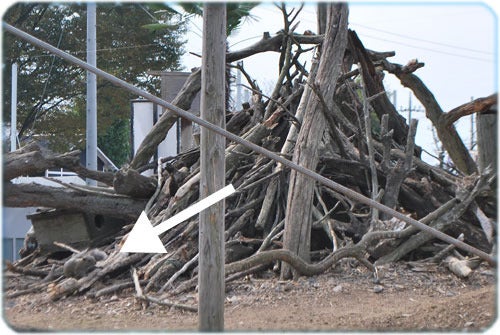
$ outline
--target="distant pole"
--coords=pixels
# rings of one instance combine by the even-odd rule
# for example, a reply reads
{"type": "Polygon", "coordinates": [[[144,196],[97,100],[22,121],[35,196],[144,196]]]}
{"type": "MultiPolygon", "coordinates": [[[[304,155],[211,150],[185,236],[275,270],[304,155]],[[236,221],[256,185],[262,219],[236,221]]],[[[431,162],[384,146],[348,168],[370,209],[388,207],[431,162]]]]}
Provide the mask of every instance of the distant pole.
{"type": "MultiPolygon", "coordinates": [[[[199,214],[199,232],[198,311],[198,325],[200,331],[224,331],[224,303],[225,297],[224,266],[225,262],[224,251],[224,202],[219,202],[199,214]]],[[[201,118],[213,124],[225,129],[225,80],[226,64],[225,60],[226,44],[226,8],[225,3],[205,2],[203,12],[203,34],[201,88],[201,118]]],[[[225,138],[202,126],[200,134],[200,197],[203,198],[225,187],[225,138]]]]}
{"type": "Polygon", "coordinates": [[[412,105],[411,92],[409,93],[409,97],[408,114],[408,124],[410,124],[412,117],[412,105]]]}
{"type": "Polygon", "coordinates": [[[17,77],[18,67],[16,63],[12,63],[11,84],[11,116],[10,147],[10,151],[15,151],[17,148],[17,77]]]}
{"type": "MultiPolygon", "coordinates": [[[[241,108],[242,102],[242,96],[241,77],[241,72],[239,69],[236,74],[236,93],[235,110],[237,111],[241,108]]],[[[239,66],[243,66],[243,61],[239,61],[238,64],[239,66]]]]}
{"type": "MultiPolygon", "coordinates": [[[[96,75],[88,71],[87,72],[87,96],[86,119],[86,167],[90,170],[97,170],[97,90],[96,75]]],[[[87,63],[95,67],[96,67],[96,3],[87,3],[87,63]]],[[[98,183],[94,180],[88,179],[86,181],[88,185],[95,185],[98,183]]]]}
{"type": "MultiPolygon", "coordinates": [[[[473,152],[475,144],[474,137],[475,126],[474,121],[474,113],[470,115],[470,146],[469,150],[473,152]]],[[[473,96],[472,98],[471,96],[471,103],[474,99],[473,96]]]]}

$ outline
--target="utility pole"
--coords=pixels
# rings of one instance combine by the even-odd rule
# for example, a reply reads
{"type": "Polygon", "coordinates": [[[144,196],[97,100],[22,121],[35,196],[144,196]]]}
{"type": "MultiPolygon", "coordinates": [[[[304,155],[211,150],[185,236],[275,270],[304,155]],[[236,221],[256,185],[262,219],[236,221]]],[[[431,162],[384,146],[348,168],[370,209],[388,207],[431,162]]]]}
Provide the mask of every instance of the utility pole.
{"type": "MultiPolygon", "coordinates": [[[[475,131],[475,123],[474,114],[473,112],[470,116],[470,146],[469,150],[472,151],[473,151],[476,144],[474,137],[475,131]]],[[[472,98],[471,96],[471,103],[474,99],[473,96],[472,98]]]]}
{"type": "MultiPolygon", "coordinates": [[[[236,93],[235,110],[237,111],[241,108],[242,102],[242,96],[241,77],[241,72],[238,68],[236,75],[236,93]]],[[[242,67],[243,65],[243,61],[239,61],[237,64],[242,67]]]]}
{"type": "Polygon", "coordinates": [[[393,90],[391,94],[392,102],[392,103],[396,109],[397,103],[397,91],[395,90],[393,90]]]}
{"type": "Polygon", "coordinates": [[[423,112],[422,108],[420,107],[413,108],[412,101],[412,94],[413,93],[409,92],[408,101],[408,106],[407,108],[403,108],[401,105],[399,110],[402,114],[402,112],[407,112],[408,114],[408,120],[407,118],[408,125],[409,125],[413,116],[412,113],[415,112],[423,112]]]}
{"type": "MultiPolygon", "coordinates": [[[[224,266],[225,262],[224,241],[224,202],[220,202],[199,213],[199,239],[198,310],[198,325],[200,331],[224,331],[224,303],[225,297],[224,266]]],[[[203,34],[202,57],[201,90],[201,118],[206,121],[225,129],[225,82],[226,64],[225,60],[226,44],[226,3],[205,2],[203,12],[203,34]]],[[[200,134],[200,198],[205,198],[209,195],[225,187],[225,145],[226,141],[224,137],[202,126],[200,134]]]]}
{"type": "Polygon", "coordinates": [[[412,117],[411,113],[412,111],[412,106],[411,95],[411,91],[409,94],[408,114],[408,124],[410,124],[412,117]]]}
{"type": "MultiPolygon", "coordinates": [[[[88,71],[87,72],[87,94],[86,117],[86,165],[87,169],[95,171],[97,170],[97,90],[96,75],[88,71]]],[[[96,3],[87,3],[87,62],[92,66],[96,67],[96,3]]],[[[98,182],[87,178],[87,184],[95,186],[98,182]]]]}
{"type": "Polygon", "coordinates": [[[11,82],[11,120],[10,143],[10,152],[17,150],[17,77],[18,67],[16,63],[12,63],[11,82]]]}

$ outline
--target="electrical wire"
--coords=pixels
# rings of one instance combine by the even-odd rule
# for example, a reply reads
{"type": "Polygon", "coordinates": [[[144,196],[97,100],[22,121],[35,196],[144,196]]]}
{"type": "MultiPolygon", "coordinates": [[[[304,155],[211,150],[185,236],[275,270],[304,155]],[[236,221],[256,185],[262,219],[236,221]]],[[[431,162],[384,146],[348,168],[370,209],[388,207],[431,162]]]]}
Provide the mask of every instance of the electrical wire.
{"type": "Polygon", "coordinates": [[[230,48],[236,45],[244,42],[250,40],[257,39],[262,37],[262,35],[258,35],[250,37],[249,37],[234,43],[229,46],[229,48],[230,48]]]}
{"type": "MultiPolygon", "coordinates": [[[[487,51],[474,49],[451,44],[444,43],[416,37],[398,33],[382,29],[377,28],[354,22],[350,22],[350,25],[354,25],[363,28],[376,32],[379,32],[395,36],[413,41],[418,41],[435,45],[460,50],[481,54],[490,55],[494,55],[494,52],[487,51]]],[[[421,49],[450,55],[455,56],[488,62],[492,62],[492,61],[482,58],[471,57],[458,55],[454,53],[451,53],[444,51],[422,47],[418,47],[413,45],[404,44],[404,43],[372,36],[366,35],[367,36],[372,38],[403,45],[421,49]]],[[[312,8],[304,7],[303,12],[305,15],[300,18],[301,22],[307,22],[313,24],[317,23],[309,18],[311,16],[316,15],[315,11],[312,8]]],[[[264,10],[270,13],[275,11],[275,9],[268,7],[263,7],[264,10]]],[[[360,33],[360,35],[365,35],[365,34],[360,33]]]]}
{"type": "Polygon", "coordinates": [[[407,39],[411,39],[413,41],[419,41],[440,46],[462,50],[477,53],[485,54],[489,55],[493,55],[493,52],[484,51],[475,49],[469,48],[438,42],[433,41],[412,36],[397,33],[381,29],[370,27],[362,24],[351,22],[351,24],[370,30],[400,37],[407,39]]]}
{"type": "Polygon", "coordinates": [[[361,36],[378,40],[395,44],[397,44],[416,49],[423,50],[452,56],[459,57],[467,59],[480,61],[489,63],[493,63],[493,60],[471,56],[469,56],[448,52],[420,46],[413,45],[406,43],[390,40],[377,37],[369,35],[362,33],[360,33],[361,36]]]}
{"type": "MultiPolygon", "coordinates": [[[[47,90],[48,84],[50,80],[52,72],[53,67],[54,67],[56,57],[53,53],[52,58],[52,60],[49,68],[48,75],[43,88],[42,93],[40,97],[40,103],[42,103],[47,90]]],[[[36,110],[34,118],[31,127],[30,127],[32,131],[35,129],[35,125],[42,107],[40,105],[36,110]]],[[[66,27],[66,21],[64,21],[61,28],[61,32],[58,40],[57,47],[58,48],[59,48],[62,41],[63,36],[65,27],[66,27]]]]}

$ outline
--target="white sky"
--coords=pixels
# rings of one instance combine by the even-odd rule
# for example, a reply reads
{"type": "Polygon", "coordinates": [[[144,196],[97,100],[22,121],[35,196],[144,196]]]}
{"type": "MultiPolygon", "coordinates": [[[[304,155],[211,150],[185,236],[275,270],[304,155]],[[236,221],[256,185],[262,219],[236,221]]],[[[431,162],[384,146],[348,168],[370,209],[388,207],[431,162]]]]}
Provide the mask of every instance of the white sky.
{"type": "MultiPolygon", "coordinates": [[[[356,31],[366,48],[378,51],[396,51],[396,56],[388,59],[394,63],[405,64],[410,60],[416,58],[426,66],[420,69],[416,73],[433,93],[441,107],[446,112],[474,98],[487,96],[497,91],[497,19],[495,10],[485,2],[421,3],[397,2],[378,3],[360,2],[349,2],[349,27],[356,31]]],[[[231,50],[237,50],[257,42],[266,30],[272,34],[283,28],[283,21],[280,11],[271,3],[265,3],[252,10],[255,20],[249,20],[234,34],[228,38],[231,50]]],[[[278,74],[277,53],[267,53],[250,57],[244,60],[245,68],[264,90],[271,91],[278,74]]],[[[417,144],[434,153],[435,151],[430,122],[425,119],[424,113],[412,113],[412,117],[420,119],[417,137],[417,144]]],[[[316,7],[314,3],[307,3],[299,17],[300,24],[295,31],[301,33],[308,29],[316,32],[316,7]]],[[[191,23],[186,50],[200,54],[201,49],[202,20],[197,18],[191,23]]],[[[397,107],[407,109],[409,102],[409,90],[401,87],[398,80],[387,74],[385,84],[388,91],[397,90],[397,107]]],[[[465,118],[456,124],[466,145],[470,143],[470,118],[465,118]]],[[[185,55],[183,62],[187,69],[201,65],[201,59],[191,55],[185,55]]],[[[412,108],[421,107],[416,98],[412,97],[412,108]]],[[[310,63],[310,55],[302,58],[310,63]]],[[[423,157],[427,160],[432,161],[429,157],[423,157]]]]}

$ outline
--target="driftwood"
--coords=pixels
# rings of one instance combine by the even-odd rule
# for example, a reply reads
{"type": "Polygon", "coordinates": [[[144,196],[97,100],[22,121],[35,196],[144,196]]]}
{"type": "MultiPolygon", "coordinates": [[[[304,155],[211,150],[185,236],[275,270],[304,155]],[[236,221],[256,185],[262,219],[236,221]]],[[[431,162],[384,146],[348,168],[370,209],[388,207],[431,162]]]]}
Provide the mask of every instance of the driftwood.
{"type": "Polygon", "coordinates": [[[449,123],[446,115],[441,108],[433,94],[425,85],[420,78],[413,73],[419,67],[424,65],[412,59],[407,65],[403,66],[386,62],[384,63],[384,67],[391,73],[395,74],[401,82],[403,86],[410,88],[425,108],[427,118],[432,122],[443,145],[447,151],[458,170],[466,174],[471,174],[478,171],[476,165],[453,125],[449,123]]]}
{"type": "Polygon", "coordinates": [[[136,218],[144,208],[146,201],[119,196],[114,195],[89,193],[82,191],[76,191],[69,188],[65,188],[46,186],[35,184],[20,184],[4,183],[4,191],[8,196],[4,198],[4,205],[12,207],[43,207],[65,209],[75,209],[90,213],[96,213],[118,217],[129,218],[136,218]]]}
{"type": "Polygon", "coordinates": [[[144,294],[141,287],[141,284],[138,277],[136,269],[133,269],[133,275],[132,273],[133,278],[134,286],[136,290],[136,298],[142,301],[146,302],[150,302],[169,307],[172,307],[192,312],[196,312],[198,311],[197,307],[181,304],[170,302],[171,301],[157,299],[144,294]]]}
{"type": "Polygon", "coordinates": [[[47,169],[56,168],[61,169],[63,168],[76,173],[83,178],[90,178],[101,182],[108,185],[112,185],[113,177],[112,173],[88,170],[80,164],[80,151],[77,150],[62,154],[55,154],[48,149],[41,146],[36,142],[31,142],[21,148],[13,152],[9,152],[4,155],[4,161],[3,180],[8,181],[21,176],[33,176],[44,175],[47,169]]]}
{"type": "Polygon", "coordinates": [[[448,256],[444,261],[447,266],[450,270],[451,271],[459,277],[464,278],[468,277],[472,272],[472,269],[470,268],[467,260],[461,260],[457,258],[452,256],[448,256]]]}
{"type": "Polygon", "coordinates": [[[445,115],[446,123],[448,127],[462,117],[473,114],[478,113],[496,113],[496,111],[492,111],[492,107],[497,105],[498,101],[497,94],[489,95],[491,96],[476,99],[468,103],[466,103],[451,110],[445,115]]]}
{"type": "MultiPolygon", "coordinates": [[[[243,104],[243,110],[226,112],[227,129],[236,136],[309,168],[326,178],[451,236],[463,235],[463,243],[480,250],[488,256],[481,258],[494,265],[492,253],[496,234],[496,170],[481,166],[481,175],[458,135],[445,121],[473,110],[482,114],[486,108],[466,105],[445,114],[436,99],[415,72],[425,64],[414,60],[403,66],[386,61],[395,52],[375,52],[365,49],[356,34],[345,27],[345,5],[335,5],[330,17],[341,16],[335,29],[345,29],[345,36],[337,33],[338,41],[332,41],[332,34],[302,35],[294,33],[292,18],[283,6],[283,14],[288,23],[284,30],[272,36],[266,36],[252,47],[226,53],[228,63],[264,51],[280,52],[279,79],[270,97],[266,96],[246,72],[245,77],[253,91],[251,99],[243,104]],[[395,76],[413,91],[423,104],[454,164],[454,169],[444,169],[422,162],[414,135],[417,124],[407,125],[384,93],[382,73],[395,76]],[[312,62],[310,72],[298,60],[302,44],[318,45],[318,55],[312,62]],[[322,57],[328,58],[326,65],[321,66],[322,57]],[[339,48],[328,50],[335,43],[339,48]]],[[[75,208],[87,212],[120,215],[131,222],[104,245],[99,246],[109,257],[95,269],[80,279],[66,278],[62,270],[65,259],[52,260],[51,256],[34,252],[8,267],[12,273],[44,279],[29,291],[18,290],[7,294],[27,294],[31,292],[47,292],[47,299],[54,300],[73,294],[83,294],[93,297],[136,290],[140,302],[164,304],[177,307],[171,298],[182,291],[195,289],[198,278],[198,217],[180,224],[159,236],[168,253],[161,255],[120,253],[120,248],[142,210],[146,210],[152,224],[156,225],[188,207],[200,198],[200,148],[150,162],[152,154],[177,116],[167,110],[153,129],[130,164],[116,173],[95,173],[94,177],[108,187],[91,188],[61,183],[60,187],[10,183],[12,179],[25,174],[39,175],[48,168],[65,168],[87,178],[92,172],[79,165],[77,152],[56,155],[34,144],[4,156],[4,205],[9,206],[40,206],[54,208],[75,208]],[[147,168],[158,172],[152,177],[144,177],[139,173],[147,168]],[[131,269],[136,269],[134,279],[130,277],[131,269]]],[[[234,140],[225,139],[226,160],[225,181],[236,188],[236,193],[225,199],[225,223],[224,232],[226,281],[272,269],[278,264],[298,275],[315,275],[327,271],[345,258],[353,258],[374,274],[379,264],[404,260],[429,261],[429,248],[435,251],[436,263],[454,251],[436,245],[434,236],[375,211],[372,206],[355,201],[347,195],[303,177],[283,163],[279,163],[234,140]],[[288,234],[293,221],[302,225],[303,235],[288,234]],[[288,239],[296,239],[301,248],[289,248],[288,239]]],[[[174,101],[176,106],[187,109],[200,87],[200,71],[196,69],[174,101]]]]}
{"type": "MultiPolygon", "coordinates": [[[[325,107],[330,106],[333,101],[335,86],[326,84],[329,80],[335,83],[340,75],[341,64],[347,43],[347,18],[348,14],[347,5],[338,5],[329,7],[328,24],[319,61],[315,82],[320,84],[318,90],[311,95],[305,108],[305,112],[293,154],[293,162],[315,171],[319,158],[318,152],[320,143],[317,137],[322,137],[326,126],[325,114],[329,112],[325,107]]],[[[285,220],[284,247],[304,260],[309,261],[311,226],[312,198],[314,190],[314,185],[307,176],[292,170],[290,174],[285,220]]],[[[290,269],[283,264],[281,278],[287,278],[291,276],[290,269]]]]}
{"type": "Polygon", "coordinates": [[[113,183],[114,190],[119,194],[127,195],[134,198],[144,198],[149,199],[155,192],[157,187],[156,180],[142,175],[135,170],[131,169],[127,167],[124,167],[115,173],[113,183]]]}

